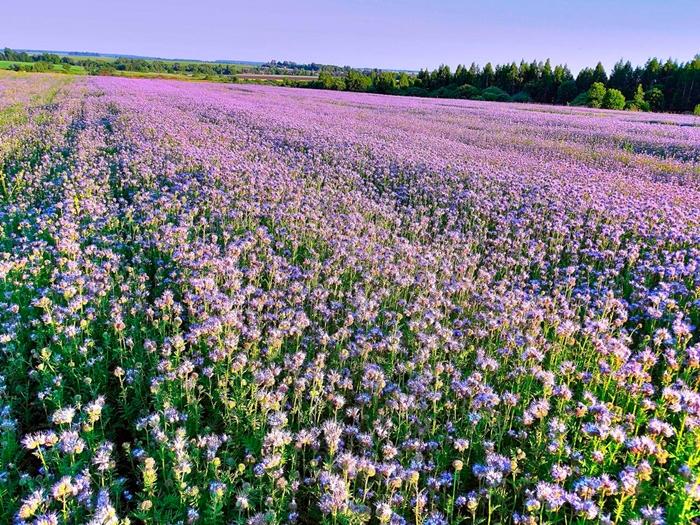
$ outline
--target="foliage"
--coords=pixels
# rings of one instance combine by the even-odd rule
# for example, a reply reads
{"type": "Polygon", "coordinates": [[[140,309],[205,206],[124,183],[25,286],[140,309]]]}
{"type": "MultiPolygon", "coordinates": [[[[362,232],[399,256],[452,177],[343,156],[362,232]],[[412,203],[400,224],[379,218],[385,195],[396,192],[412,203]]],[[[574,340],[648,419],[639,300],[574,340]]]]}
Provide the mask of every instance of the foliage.
{"type": "MultiPolygon", "coordinates": [[[[652,109],[649,103],[638,96],[638,87],[649,90],[657,87],[663,96],[655,102],[654,111],[670,110],[691,112],[700,99],[700,58],[695,59],[684,64],[668,61],[662,64],[657,60],[651,60],[643,67],[633,67],[630,62],[618,61],[609,76],[600,62],[593,68],[583,68],[575,79],[566,66],[536,61],[493,65],[489,63],[483,68],[473,63],[468,67],[459,64],[453,74],[448,66],[442,65],[432,71],[423,68],[415,75],[410,75],[405,72],[393,73],[394,82],[387,76],[380,80],[381,85],[378,89],[375,83],[381,72],[352,70],[344,72],[347,79],[350,74],[359,81],[353,83],[353,92],[363,90],[444,98],[467,98],[475,100],[507,100],[503,93],[518,101],[529,100],[533,102],[578,105],[586,105],[589,100],[587,95],[592,86],[597,83],[592,103],[602,108],[605,92],[599,88],[619,90],[629,100],[624,107],[628,109],[646,111],[652,109]],[[497,96],[491,91],[482,96],[482,90],[492,87],[500,89],[497,96]]],[[[619,97],[615,96],[615,107],[619,107],[619,97]]]]}
{"type": "Polygon", "coordinates": [[[455,89],[448,87],[444,86],[432,91],[431,91],[429,96],[436,98],[458,98],[455,89]]]}
{"type": "Polygon", "coordinates": [[[317,87],[324,89],[341,90],[346,87],[341,77],[336,77],[326,70],[323,70],[319,73],[318,80],[314,83],[316,88],[317,87]]]}
{"type": "Polygon", "coordinates": [[[603,98],[601,107],[607,109],[622,110],[625,106],[625,98],[622,92],[618,90],[613,88],[607,89],[603,98]]]}
{"type": "Polygon", "coordinates": [[[665,104],[665,98],[664,93],[662,89],[658,87],[653,87],[645,93],[644,97],[649,106],[652,111],[661,111],[665,104]]]}
{"type": "Polygon", "coordinates": [[[456,98],[473,99],[481,95],[481,90],[473,85],[467,84],[463,84],[456,88],[456,98]]]}
{"type": "Polygon", "coordinates": [[[588,106],[589,101],[588,98],[588,94],[587,92],[583,92],[579,94],[570,102],[569,106],[570,105],[579,107],[588,106]]]}
{"type": "Polygon", "coordinates": [[[503,90],[495,86],[491,86],[483,90],[481,94],[484,100],[491,101],[507,102],[511,100],[510,96],[503,90]]]}
{"type": "Polygon", "coordinates": [[[376,92],[381,93],[389,93],[394,91],[397,86],[397,80],[395,74],[387,71],[380,72],[375,72],[373,79],[373,88],[376,92]]]}
{"type": "Polygon", "coordinates": [[[603,100],[605,96],[606,92],[605,85],[601,82],[594,82],[589,89],[587,93],[587,99],[589,107],[597,108],[601,108],[603,104],[603,100]]]}
{"type": "Polygon", "coordinates": [[[645,100],[644,96],[644,92],[641,84],[638,84],[633,96],[633,99],[626,103],[626,109],[634,111],[650,111],[649,103],[645,100]]]}
{"type": "Polygon", "coordinates": [[[572,80],[569,80],[559,85],[557,91],[557,95],[556,99],[557,103],[562,104],[567,104],[574,100],[579,93],[578,88],[576,81],[572,80]]]}
{"type": "Polygon", "coordinates": [[[532,102],[532,98],[531,97],[528,93],[524,91],[520,91],[512,96],[511,99],[512,102],[524,103],[528,103],[532,102]]]}
{"type": "Polygon", "coordinates": [[[349,70],[345,77],[345,86],[348,91],[361,92],[368,91],[371,85],[371,79],[367,76],[356,70],[349,70]]]}

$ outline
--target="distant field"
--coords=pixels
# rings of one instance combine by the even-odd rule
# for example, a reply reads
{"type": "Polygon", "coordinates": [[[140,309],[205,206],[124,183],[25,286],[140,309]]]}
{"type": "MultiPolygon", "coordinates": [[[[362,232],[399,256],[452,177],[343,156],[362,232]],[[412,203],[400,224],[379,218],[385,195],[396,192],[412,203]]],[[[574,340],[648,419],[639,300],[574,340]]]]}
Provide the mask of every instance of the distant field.
{"type": "MultiPolygon", "coordinates": [[[[122,71],[111,71],[108,76],[115,76],[131,78],[144,78],[159,79],[182,80],[217,80],[208,77],[202,74],[182,73],[148,72],[122,71]]],[[[13,65],[29,66],[33,65],[33,62],[0,61],[0,70],[12,70],[13,65]]],[[[70,74],[84,75],[89,73],[81,66],[77,66],[71,65],[67,72],[70,74]]],[[[62,65],[53,64],[53,71],[64,73],[66,72],[62,65]]]]}
{"type": "MultiPolygon", "coordinates": [[[[0,61],[0,69],[10,70],[14,65],[27,66],[33,66],[36,62],[27,62],[5,61],[0,61]]],[[[86,73],[85,69],[81,66],[69,65],[67,72],[73,74],[84,74],[86,73]]],[[[63,64],[51,64],[54,71],[62,72],[66,71],[63,64]]]]}
{"type": "Polygon", "coordinates": [[[233,68],[241,69],[244,67],[253,67],[250,65],[225,62],[212,62],[192,60],[163,59],[155,58],[122,57],[102,56],[79,56],[58,54],[62,57],[65,56],[74,61],[89,60],[99,62],[110,63],[117,62],[121,60],[142,60],[148,62],[161,62],[171,64],[178,64],[187,65],[196,64],[227,65],[233,68]]]}
{"type": "Polygon", "coordinates": [[[318,77],[309,75],[308,76],[300,75],[283,75],[261,74],[252,74],[246,73],[244,74],[236,74],[237,78],[247,80],[272,80],[274,81],[287,79],[301,81],[314,81],[318,79],[318,77]]]}
{"type": "Polygon", "coordinates": [[[184,80],[206,80],[206,75],[199,74],[183,73],[150,72],[122,71],[114,71],[105,76],[115,76],[131,78],[144,78],[161,79],[184,80]]]}
{"type": "MultiPolygon", "coordinates": [[[[211,76],[200,73],[190,73],[186,72],[178,73],[156,72],[147,72],[112,70],[107,76],[114,76],[132,78],[167,79],[174,80],[224,82],[236,79],[251,81],[269,81],[274,82],[286,80],[292,80],[300,82],[309,82],[317,80],[318,76],[304,75],[283,75],[240,73],[228,76],[220,75],[211,76]]],[[[79,66],[71,65],[67,71],[64,69],[63,65],[53,64],[53,71],[81,75],[88,74],[85,68],[79,66]]],[[[27,66],[31,66],[35,62],[0,61],[0,70],[11,70],[14,65],[27,66]]],[[[94,57],[98,60],[109,63],[110,59],[103,57],[94,57]]]]}

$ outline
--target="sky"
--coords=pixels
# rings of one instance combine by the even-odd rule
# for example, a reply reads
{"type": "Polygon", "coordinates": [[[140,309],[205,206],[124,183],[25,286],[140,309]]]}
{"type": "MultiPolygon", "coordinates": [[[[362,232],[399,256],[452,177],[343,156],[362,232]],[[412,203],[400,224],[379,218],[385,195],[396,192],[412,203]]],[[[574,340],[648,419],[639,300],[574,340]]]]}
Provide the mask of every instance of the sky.
{"type": "Polygon", "coordinates": [[[630,59],[637,66],[652,56],[687,61],[700,51],[700,0],[480,0],[165,0],[29,0],[25,2],[5,2],[0,11],[0,47],[117,53],[174,58],[267,61],[271,59],[393,69],[432,69],[443,63],[454,67],[459,63],[496,63],[549,58],[555,63],[566,63],[575,74],[581,68],[601,61],[608,69],[620,58],[630,59]]]}

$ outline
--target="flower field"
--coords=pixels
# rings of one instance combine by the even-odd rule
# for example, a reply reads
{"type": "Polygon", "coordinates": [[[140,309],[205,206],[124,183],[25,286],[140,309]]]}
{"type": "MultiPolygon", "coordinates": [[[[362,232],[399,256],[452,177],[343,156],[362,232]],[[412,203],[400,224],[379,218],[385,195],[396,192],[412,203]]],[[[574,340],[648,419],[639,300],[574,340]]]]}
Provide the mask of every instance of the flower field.
{"type": "Polygon", "coordinates": [[[1,74],[0,79],[0,524],[470,524],[685,524],[700,517],[700,118],[279,88],[100,77],[67,80],[59,76],[1,74]]]}

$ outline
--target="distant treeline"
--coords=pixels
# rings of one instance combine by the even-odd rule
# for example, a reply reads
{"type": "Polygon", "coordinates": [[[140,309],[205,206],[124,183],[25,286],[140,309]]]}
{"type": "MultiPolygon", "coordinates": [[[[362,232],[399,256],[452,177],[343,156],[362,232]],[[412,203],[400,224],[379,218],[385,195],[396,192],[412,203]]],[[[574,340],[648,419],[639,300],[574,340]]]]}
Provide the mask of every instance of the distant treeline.
{"type": "Polygon", "coordinates": [[[349,66],[341,66],[312,63],[303,64],[289,61],[280,61],[272,60],[259,66],[258,71],[267,74],[294,75],[306,76],[311,75],[317,75],[322,71],[330,74],[333,76],[340,76],[345,75],[352,70],[359,71],[366,75],[370,75],[372,68],[362,69],[352,68],[349,66]]]}
{"type": "Polygon", "coordinates": [[[22,62],[41,62],[57,64],[63,63],[72,64],[71,59],[54,54],[47,53],[37,54],[31,54],[24,52],[15,51],[9,48],[6,48],[0,52],[0,60],[22,62]]]}
{"type": "Polygon", "coordinates": [[[629,61],[618,61],[609,74],[600,62],[594,67],[583,68],[575,78],[566,65],[551,65],[550,60],[493,65],[489,63],[482,67],[474,63],[467,67],[460,64],[453,73],[445,64],[432,71],[424,69],[416,73],[361,69],[312,63],[306,64],[274,60],[258,66],[225,63],[186,61],[169,61],[140,58],[96,58],[83,53],[78,56],[61,56],[49,53],[38,54],[14,51],[7,48],[0,52],[0,60],[17,62],[16,69],[35,71],[57,70],[55,65],[62,65],[66,72],[70,72],[70,66],[82,67],[87,74],[106,75],[122,72],[198,75],[221,81],[236,81],[236,74],[255,73],[265,75],[319,76],[312,82],[286,78],[281,83],[289,86],[416,96],[497,101],[529,102],[649,111],[694,112],[700,115],[700,53],[688,62],[682,63],[669,59],[664,62],[653,57],[643,65],[634,67],[629,61]]]}
{"type": "Polygon", "coordinates": [[[68,60],[63,60],[57,55],[47,53],[32,55],[25,53],[19,53],[9,49],[4,49],[0,54],[0,61],[7,61],[16,62],[8,68],[16,71],[33,72],[55,72],[74,73],[74,66],[72,62],[68,60]]]}
{"type": "Polygon", "coordinates": [[[316,88],[433,97],[497,101],[530,102],[650,111],[700,112],[700,54],[686,64],[670,60],[663,62],[655,58],[649,59],[644,66],[633,67],[629,61],[619,61],[608,75],[601,62],[592,68],[583,68],[575,78],[566,65],[551,66],[550,60],[514,63],[493,66],[490,62],[483,67],[473,63],[468,68],[460,64],[453,73],[445,64],[432,71],[422,70],[416,75],[375,70],[370,73],[351,69],[341,74],[324,69],[320,70],[318,80],[304,85],[316,88]]]}
{"type": "Polygon", "coordinates": [[[95,54],[72,52],[69,57],[50,53],[29,53],[6,48],[0,52],[0,60],[26,63],[17,69],[37,71],[45,71],[51,69],[47,64],[62,64],[70,66],[81,66],[88,74],[97,75],[106,75],[121,71],[125,72],[183,74],[209,76],[232,76],[238,73],[280,74],[291,75],[316,75],[322,67],[335,74],[350,68],[341,68],[318,64],[297,64],[290,62],[272,62],[258,66],[242,65],[231,63],[223,63],[188,61],[169,61],[154,59],[121,57],[105,58],[95,54]]]}

